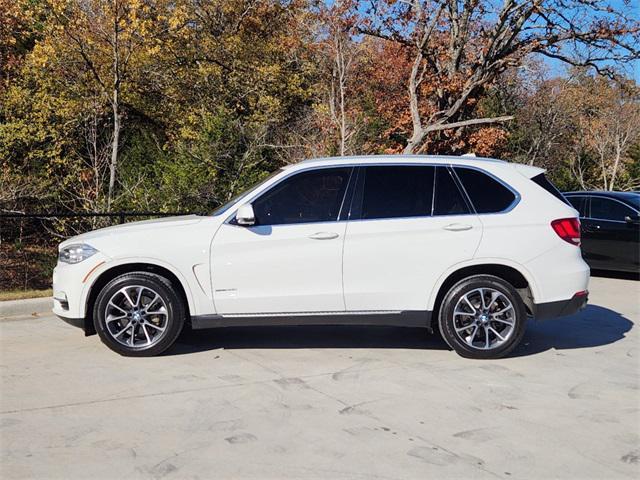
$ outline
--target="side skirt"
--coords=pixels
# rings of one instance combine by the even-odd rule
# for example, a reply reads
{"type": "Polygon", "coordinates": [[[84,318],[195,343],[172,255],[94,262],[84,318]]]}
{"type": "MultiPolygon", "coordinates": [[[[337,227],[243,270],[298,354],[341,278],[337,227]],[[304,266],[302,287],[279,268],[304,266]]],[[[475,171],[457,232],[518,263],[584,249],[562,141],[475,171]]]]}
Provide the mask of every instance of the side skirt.
{"type": "Polygon", "coordinates": [[[220,315],[216,314],[191,316],[192,329],[201,329],[225,327],[264,326],[344,325],[394,326],[399,327],[420,327],[432,330],[431,323],[432,311],[399,311],[389,312],[383,311],[381,312],[363,312],[335,313],[331,312],[311,313],[306,312],[286,314],[280,314],[220,315]]]}

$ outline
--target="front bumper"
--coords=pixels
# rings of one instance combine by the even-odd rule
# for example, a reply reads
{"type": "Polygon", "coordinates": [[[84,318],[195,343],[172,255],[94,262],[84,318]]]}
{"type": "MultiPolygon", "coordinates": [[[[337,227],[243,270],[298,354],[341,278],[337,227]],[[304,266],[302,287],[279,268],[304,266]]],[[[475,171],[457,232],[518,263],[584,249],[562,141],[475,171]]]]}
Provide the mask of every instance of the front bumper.
{"type": "Polygon", "coordinates": [[[542,320],[571,315],[583,309],[588,304],[588,291],[576,293],[571,299],[544,303],[534,304],[533,309],[533,317],[537,320],[542,320]]]}
{"type": "Polygon", "coordinates": [[[109,259],[99,252],[86,260],[76,264],[67,264],[59,262],[54,269],[53,274],[53,313],[62,318],[79,319],[86,316],[85,308],[86,294],[89,286],[97,272],[98,267],[102,266],[109,259]]]}

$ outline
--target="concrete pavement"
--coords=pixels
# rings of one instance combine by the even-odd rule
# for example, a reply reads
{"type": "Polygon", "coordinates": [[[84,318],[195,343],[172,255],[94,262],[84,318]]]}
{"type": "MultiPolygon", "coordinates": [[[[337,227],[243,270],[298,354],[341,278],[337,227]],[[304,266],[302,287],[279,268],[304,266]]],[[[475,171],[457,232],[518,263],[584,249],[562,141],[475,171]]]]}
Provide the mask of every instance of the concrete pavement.
{"type": "Polygon", "coordinates": [[[7,317],[20,316],[38,315],[44,312],[49,312],[53,305],[53,299],[50,297],[41,297],[43,298],[38,298],[4,301],[0,301],[0,319],[7,317]]]}
{"type": "Polygon", "coordinates": [[[589,308],[575,316],[530,325],[523,344],[510,358],[494,361],[468,361],[447,350],[442,340],[415,329],[349,327],[241,328],[205,331],[185,335],[171,352],[159,358],[134,359],[120,357],[102,345],[97,336],[84,338],[82,332],[51,316],[0,321],[0,437],[2,478],[118,479],[122,478],[371,479],[477,478],[637,478],[640,474],[640,330],[640,281],[592,278],[589,308]]]}

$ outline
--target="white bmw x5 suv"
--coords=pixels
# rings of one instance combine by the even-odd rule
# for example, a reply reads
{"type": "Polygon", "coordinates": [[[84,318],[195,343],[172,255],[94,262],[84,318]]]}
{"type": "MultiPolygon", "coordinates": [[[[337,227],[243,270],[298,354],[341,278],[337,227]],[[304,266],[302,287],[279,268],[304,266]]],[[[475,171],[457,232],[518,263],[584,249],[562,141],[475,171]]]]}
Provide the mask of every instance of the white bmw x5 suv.
{"type": "Polygon", "coordinates": [[[83,329],[86,335],[97,333],[108,347],[124,356],[156,356],[171,346],[187,323],[194,329],[230,326],[347,324],[422,327],[430,331],[438,329],[451,348],[467,358],[496,358],[508,354],[522,340],[528,316],[541,319],[571,314],[586,305],[589,268],[581,258],[578,215],[538,168],[490,159],[438,156],[366,156],[310,160],[284,168],[207,216],[183,216],[131,223],[90,232],[64,241],[59,248],[59,260],[53,274],[54,314],[83,329]]]}

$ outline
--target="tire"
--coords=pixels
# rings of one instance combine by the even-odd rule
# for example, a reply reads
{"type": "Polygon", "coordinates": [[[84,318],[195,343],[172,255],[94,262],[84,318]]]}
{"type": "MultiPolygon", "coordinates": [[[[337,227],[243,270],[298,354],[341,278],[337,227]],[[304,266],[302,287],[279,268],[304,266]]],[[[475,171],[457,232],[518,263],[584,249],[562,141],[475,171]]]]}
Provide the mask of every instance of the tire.
{"type": "Polygon", "coordinates": [[[145,357],[159,355],[173,345],[181,332],[185,323],[186,313],[185,301],[175,291],[170,281],[159,275],[146,272],[134,272],[121,275],[110,281],[100,292],[94,305],[93,316],[95,329],[103,343],[112,350],[124,356],[145,357]]]}
{"type": "Polygon", "coordinates": [[[474,275],[458,282],[447,293],[442,302],[438,318],[440,332],[447,343],[462,357],[477,359],[494,359],[506,356],[520,343],[526,329],[527,317],[525,306],[520,296],[511,284],[498,277],[490,275],[474,275]]]}

